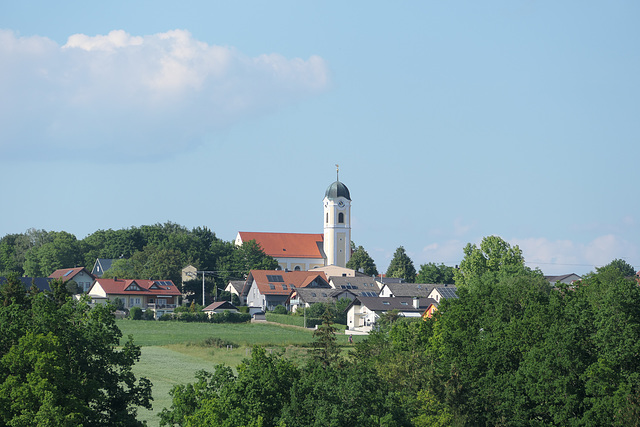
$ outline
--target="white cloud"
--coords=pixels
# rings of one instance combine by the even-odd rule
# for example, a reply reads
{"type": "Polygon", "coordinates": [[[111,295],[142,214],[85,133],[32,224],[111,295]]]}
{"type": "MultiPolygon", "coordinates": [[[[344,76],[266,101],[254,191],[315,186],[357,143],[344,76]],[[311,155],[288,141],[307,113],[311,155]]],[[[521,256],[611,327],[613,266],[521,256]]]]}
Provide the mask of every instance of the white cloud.
{"type": "Polygon", "coordinates": [[[71,35],[63,47],[44,37],[17,37],[12,31],[0,30],[0,159],[12,159],[39,154],[43,157],[98,156],[102,160],[113,158],[136,160],[149,157],[163,157],[189,149],[202,142],[203,135],[232,124],[247,116],[264,113],[326,90],[329,85],[328,67],[322,58],[313,55],[309,59],[287,58],[277,54],[266,54],[251,58],[230,47],[211,45],[194,39],[188,31],[175,30],[153,35],[133,36],[119,29],[106,35],[91,36],[80,34],[71,35]]]}
{"type": "Polygon", "coordinates": [[[613,234],[607,234],[596,238],[586,243],[578,243],[568,240],[550,240],[543,238],[511,239],[509,243],[519,246],[529,266],[538,267],[546,274],[559,274],[575,272],[581,274],[595,270],[595,267],[605,265],[617,258],[624,259],[630,264],[637,267],[639,253],[637,246],[613,234]]]}

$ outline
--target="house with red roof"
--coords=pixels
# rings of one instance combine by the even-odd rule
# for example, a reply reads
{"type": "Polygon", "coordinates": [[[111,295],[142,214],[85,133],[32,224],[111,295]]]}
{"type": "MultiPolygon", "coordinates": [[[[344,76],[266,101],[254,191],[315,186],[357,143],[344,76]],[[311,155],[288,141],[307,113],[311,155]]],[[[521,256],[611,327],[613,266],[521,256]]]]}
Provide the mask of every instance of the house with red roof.
{"type": "Polygon", "coordinates": [[[251,270],[244,287],[243,292],[249,307],[258,308],[262,309],[263,311],[272,310],[278,305],[282,305],[286,307],[287,301],[294,290],[300,288],[318,288],[331,289],[326,276],[323,272],[293,271],[267,270],[251,270]]]}
{"type": "Polygon", "coordinates": [[[155,311],[157,316],[174,310],[178,303],[178,299],[181,293],[176,286],[171,280],[167,280],[113,279],[97,278],[89,291],[89,295],[94,302],[105,302],[108,300],[112,301],[117,298],[121,299],[124,303],[125,308],[139,307],[145,310],[149,309],[155,311]]]}
{"type": "Polygon", "coordinates": [[[81,288],[85,293],[88,292],[95,279],[95,278],[86,268],[82,267],[77,267],[73,268],[69,268],[59,269],[54,272],[48,277],[54,279],[61,279],[64,283],[70,280],[74,280],[81,288]]]}
{"type": "Polygon", "coordinates": [[[323,242],[324,238],[323,234],[287,233],[255,232],[238,232],[235,241],[236,246],[240,246],[245,242],[253,240],[259,245],[266,254],[274,258],[278,261],[281,270],[300,271],[304,271],[325,265],[325,257],[323,249],[323,242]]]}

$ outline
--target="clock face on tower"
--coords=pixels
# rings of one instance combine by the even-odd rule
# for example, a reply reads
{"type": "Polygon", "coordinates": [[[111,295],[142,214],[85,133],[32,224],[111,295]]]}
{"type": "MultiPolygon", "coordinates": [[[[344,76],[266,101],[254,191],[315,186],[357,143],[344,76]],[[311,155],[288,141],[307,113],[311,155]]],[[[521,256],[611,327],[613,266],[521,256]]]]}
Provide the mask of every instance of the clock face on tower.
{"type": "Polygon", "coordinates": [[[343,208],[345,205],[344,201],[340,200],[338,203],[338,207],[343,208]]]}

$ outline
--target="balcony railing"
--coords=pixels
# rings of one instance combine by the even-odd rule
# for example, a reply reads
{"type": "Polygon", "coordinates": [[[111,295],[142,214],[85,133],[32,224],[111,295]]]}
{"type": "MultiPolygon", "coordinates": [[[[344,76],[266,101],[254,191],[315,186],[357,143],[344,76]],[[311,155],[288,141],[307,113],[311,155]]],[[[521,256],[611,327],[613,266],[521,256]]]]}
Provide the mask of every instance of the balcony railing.
{"type": "Polygon", "coordinates": [[[174,309],[176,308],[176,304],[162,304],[150,303],[148,304],[147,305],[147,309],[158,310],[165,310],[174,309]]]}

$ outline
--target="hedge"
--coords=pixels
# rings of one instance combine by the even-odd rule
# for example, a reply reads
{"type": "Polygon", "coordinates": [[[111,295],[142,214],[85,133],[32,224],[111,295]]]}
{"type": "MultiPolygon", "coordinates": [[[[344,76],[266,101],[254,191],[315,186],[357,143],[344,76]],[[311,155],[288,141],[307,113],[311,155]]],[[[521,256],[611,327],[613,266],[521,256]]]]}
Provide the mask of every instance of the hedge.
{"type": "Polygon", "coordinates": [[[179,313],[167,313],[162,315],[158,320],[165,321],[199,322],[204,323],[245,323],[251,321],[251,316],[248,314],[231,312],[229,311],[225,311],[220,313],[214,313],[210,318],[207,313],[200,312],[196,313],[185,312],[179,313]]]}

